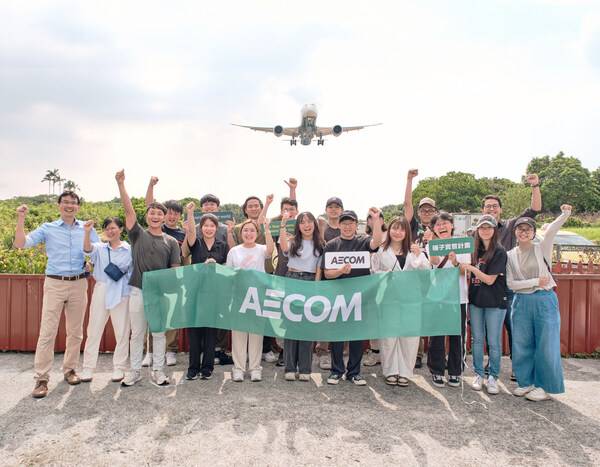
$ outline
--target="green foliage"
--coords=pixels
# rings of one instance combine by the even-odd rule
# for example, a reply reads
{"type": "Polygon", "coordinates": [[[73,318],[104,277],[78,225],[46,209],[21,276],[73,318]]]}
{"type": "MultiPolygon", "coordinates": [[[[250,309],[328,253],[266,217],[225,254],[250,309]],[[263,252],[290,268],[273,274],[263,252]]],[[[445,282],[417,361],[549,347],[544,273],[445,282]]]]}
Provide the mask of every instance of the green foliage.
{"type": "Polygon", "coordinates": [[[384,218],[386,224],[393,218],[404,214],[403,209],[404,208],[403,204],[392,204],[381,207],[384,218]]]}
{"type": "Polygon", "coordinates": [[[568,230],[578,234],[596,243],[596,244],[600,245],[600,226],[596,226],[594,227],[591,226],[587,227],[569,227],[568,230]]]}
{"type": "Polygon", "coordinates": [[[531,188],[520,184],[514,184],[501,194],[503,210],[503,217],[510,218],[518,215],[531,205],[531,188]]]}
{"type": "Polygon", "coordinates": [[[225,204],[221,204],[220,209],[220,211],[229,211],[233,212],[233,214],[235,221],[239,223],[240,222],[244,219],[245,219],[241,206],[237,204],[233,203],[227,203],[225,204]]]}
{"type": "Polygon", "coordinates": [[[451,172],[438,178],[429,178],[422,181],[413,192],[413,201],[415,204],[415,208],[421,198],[426,197],[430,197],[434,199],[438,208],[451,212],[478,212],[481,208],[481,201],[484,196],[489,193],[489,186],[484,180],[478,179],[472,174],[460,172],[451,172]]]}
{"type": "Polygon", "coordinates": [[[529,173],[534,172],[539,174],[542,185],[544,206],[545,210],[556,212],[560,211],[560,205],[566,203],[573,205],[576,211],[595,211],[600,210],[600,186],[587,168],[583,168],[578,158],[566,156],[561,152],[553,158],[546,156],[532,159],[527,168],[529,173]]]}

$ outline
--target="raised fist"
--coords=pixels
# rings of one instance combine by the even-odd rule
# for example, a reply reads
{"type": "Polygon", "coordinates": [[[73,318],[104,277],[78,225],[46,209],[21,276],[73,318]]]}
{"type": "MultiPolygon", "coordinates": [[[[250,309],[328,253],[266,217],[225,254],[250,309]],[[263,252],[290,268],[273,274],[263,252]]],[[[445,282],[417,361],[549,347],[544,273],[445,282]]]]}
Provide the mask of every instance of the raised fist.
{"type": "Polygon", "coordinates": [[[538,185],[539,183],[539,178],[537,174],[528,174],[526,177],[526,179],[527,183],[531,186],[538,185]]]}
{"type": "Polygon", "coordinates": [[[85,222],[83,228],[84,226],[84,231],[89,232],[91,231],[94,225],[94,221],[93,220],[89,220],[85,222]]]}
{"type": "Polygon", "coordinates": [[[265,204],[267,204],[269,205],[273,202],[274,196],[273,194],[270,194],[266,196],[266,202],[265,204]]]}
{"type": "Polygon", "coordinates": [[[18,216],[21,217],[25,217],[28,211],[28,206],[24,204],[22,205],[20,205],[16,210],[18,216]]]}
{"type": "Polygon", "coordinates": [[[408,179],[412,179],[418,176],[418,169],[409,169],[407,176],[408,179]]]}
{"type": "Polygon", "coordinates": [[[124,169],[122,169],[116,173],[115,176],[117,183],[123,183],[125,179],[125,174],[124,169]]]}
{"type": "Polygon", "coordinates": [[[572,210],[572,206],[568,204],[565,204],[561,205],[561,211],[563,212],[568,211],[566,212],[571,212],[572,210]]]}
{"type": "Polygon", "coordinates": [[[158,183],[159,179],[159,178],[155,176],[151,176],[150,181],[150,185],[154,186],[158,183]]]}
{"type": "Polygon", "coordinates": [[[292,189],[296,189],[298,184],[298,183],[297,179],[290,177],[289,180],[284,180],[284,181],[289,188],[292,189]]]}
{"type": "Polygon", "coordinates": [[[194,211],[195,209],[195,203],[193,201],[189,201],[191,202],[187,203],[186,208],[187,211],[194,211]]]}

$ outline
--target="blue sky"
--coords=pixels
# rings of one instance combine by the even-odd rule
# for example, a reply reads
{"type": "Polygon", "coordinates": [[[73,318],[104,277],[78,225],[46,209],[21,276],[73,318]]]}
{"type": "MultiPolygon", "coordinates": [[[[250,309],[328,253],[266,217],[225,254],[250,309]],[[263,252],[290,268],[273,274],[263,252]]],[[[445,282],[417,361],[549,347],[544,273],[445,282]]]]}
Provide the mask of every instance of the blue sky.
{"type": "Polygon", "coordinates": [[[0,198],[45,192],[46,186],[40,183],[46,169],[59,168],[63,176],[77,181],[86,199],[103,200],[117,196],[113,173],[124,166],[132,195],[142,195],[151,174],[161,177],[156,196],[163,199],[214,192],[224,201],[241,203],[248,194],[284,196],[283,178],[298,177],[301,208],[321,212],[328,196],[338,195],[362,216],[369,206],[402,202],[406,170],[417,166],[422,178],[456,170],[517,180],[531,157],[565,151],[593,170],[600,165],[600,11],[599,2],[571,0],[480,1],[348,2],[302,2],[297,10],[275,1],[215,3],[179,2],[174,6],[159,2],[0,2],[0,151],[5,175],[0,182],[0,198]],[[292,147],[272,136],[229,126],[231,122],[269,126],[298,124],[301,105],[317,103],[320,125],[354,125],[381,121],[385,125],[327,140],[325,146],[292,147]]]}

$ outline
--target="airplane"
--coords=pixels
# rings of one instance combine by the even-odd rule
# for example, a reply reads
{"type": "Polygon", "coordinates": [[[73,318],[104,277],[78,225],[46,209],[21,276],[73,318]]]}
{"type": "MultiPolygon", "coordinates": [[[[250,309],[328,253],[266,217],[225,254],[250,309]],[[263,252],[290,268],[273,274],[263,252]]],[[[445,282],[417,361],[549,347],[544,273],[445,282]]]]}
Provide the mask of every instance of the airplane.
{"type": "Polygon", "coordinates": [[[280,124],[273,127],[259,127],[235,124],[231,125],[269,133],[273,133],[277,138],[283,135],[292,137],[289,141],[292,146],[297,144],[296,138],[299,138],[302,145],[310,145],[313,138],[318,137],[317,141],[317,145],[324,145],[324,136],[332,135],[336,137],[340,136],[344,132],[358,130],[371,126],[381,125],[381,123],[367,125],[342,127],[341,125],[336,125],[332,127],[316,127],[317,111],[316,105],[312,104],[305,104],[301,110],[301,124],[297,127],[282,127],[280,124]]]}

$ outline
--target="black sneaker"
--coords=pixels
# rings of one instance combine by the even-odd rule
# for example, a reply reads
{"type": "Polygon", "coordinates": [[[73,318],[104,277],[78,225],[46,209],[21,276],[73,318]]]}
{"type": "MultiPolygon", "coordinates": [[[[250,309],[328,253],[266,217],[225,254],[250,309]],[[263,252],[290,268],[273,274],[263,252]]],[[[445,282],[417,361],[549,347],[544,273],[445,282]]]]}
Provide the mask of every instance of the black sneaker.
{"type": "Polygon", "coordinates": [[[367,383],[366,380],[363,379],[361,375],[354,375],[349,378],[349,381],[356,385],[360,386],[364,386],[368,384],[367,383]]]}
{"type": "Polygon", "coordinates": [[[222,365],[231,365],[233,364],[233,360],[231,356],[227,354],[223,351],[218,351],[215,356],[219,359],[219,364],[222,365]]]}
{"type": "Polygon", "coordinates": [[[194,380],[198,379],[199,375],[199,373],[194,370],[191,370],[189,368],[186,374],[186,380],[194,380]]]}
{"type": "Polygon", "coordinates": [[[418,369],[422,368],[422,357],[417,357],[416,360],[414,368],[417,369],[418,369]]]}
{"type": "Polygon", "coordinates": [[[511,372],[510,381],[515,382],[517,381],[517,379],[514,373],[515,372],[511,372]]]}
{"type": "Polygon", "coordinates": [[[432,374],[432,384],[437,387],[444,387],[445,385],[445,383],[443,377],[440,375],[432,374]]]}
{"type": "Polygon", "coordinates": [[[204,371],[206,372],[202,372],[199,379],[208,380],[212,378],[212,372],[208,371],[204,371]]]}
{"type": "Polygon", "coordinates": [[[484,373],[486,377],[489,376],[490,372],[489,367],[489,362],[488,362],[485,367],[484,369],[484,373]]]}
{"type": "Polygon", "coordinates": [[[283,356],[283,352],[280,352],[278,358],[278,359],[275,365],[278,367],[282,367],[286,365],[285,364],[283,356]]]}
{"type": "Polygon", "coordinates": [[[332,373],[328,376],[327,380],[327,384],[333,385],[337,385],[342,378],[342,377],[343,376],[336,373],[332,373]]]}
{"type": "Polygon", "coordinates": [[[448,379],[448,383],[447,381],[448,386],[453,387],[459,387],[460,385],[460,378],[457,376],[449,376],[448,379]]]}

